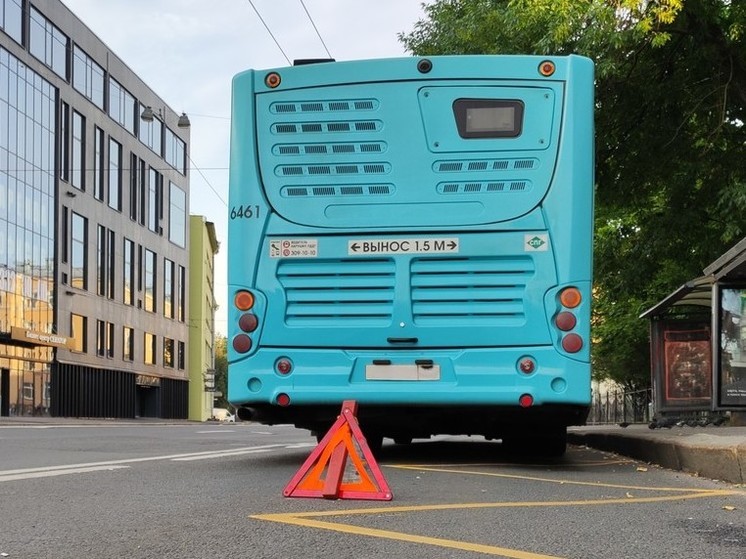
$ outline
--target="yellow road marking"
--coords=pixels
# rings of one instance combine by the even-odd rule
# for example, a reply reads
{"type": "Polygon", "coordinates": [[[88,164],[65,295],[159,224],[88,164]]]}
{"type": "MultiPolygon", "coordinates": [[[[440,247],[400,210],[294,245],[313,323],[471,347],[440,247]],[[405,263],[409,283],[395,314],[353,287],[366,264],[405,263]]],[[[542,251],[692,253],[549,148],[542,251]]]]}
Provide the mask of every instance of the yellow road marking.
{"type": "Polygon", "coordinates": [[[375,529],[337,523],[319,521],[291,514],[252,515],[253,518],[312,528],[323,529],[355,535],[367,536],[419,544],[423,544],[446,548],[484,553],[490,555],[518,559],[563,559],[556,556],[528,552],[524,551],[447,539],[430,537],[386,530],[375,529]]]}
{"type": "Polygon", "coordinates": [[[612,488],[617,489],[659,491],[686,492],[710,492],[711,490],[706,489],[658,487],[635,486],[594,482],[570,481],[558,479],[519,475],[515,474],[505,474],[490,472],[444,468],[437,466],[391,465],[386,467],[399,469],[423,471],[443,473],[453,473],[504,478],[509,479],[516,479],[528,481],[534,481],[566,485],[573,485],[612,488]]]}
{"type": "Polygon", "coordinates": [[[544,507],[588,506],[650,503],[734,495],[736,491],[720,490],[694,490],[687,494],[651,497],[598,499],[592,500],[478,503],[425,505],[392,507],[382,507],[346,510],[252,515],[253,519],[276,522],[310,528],[321,529],[361,536],[373,537],[480,553],[513,559],[563,559],[556,556],[442,538],[438,538],[400,532],[363,527],[347,524],[314,520],[320,517],[339,517],[343,516],[455,510],[544,507]]]}
{"type": "MultiPolygon", "coordinates": [[[[669,495],[560,501],[497,502],[477,503],[454,503],[423,505],[373,507],[358,509],[251,515],[253,519],[357,535],[473,552],[512,559],[564,559],[557,556],[456,540],[358,526],[347,523],[325,521],[321,518],[406,513],[416,513],[454,510],[547,507],[566,507],[644,504],[717,497],[744,494],[740,491],[688,488],[654,487],[561,480],[550,478],[454,469],[450,467],[427,465],[389,465],[393,468],[441,473],[453,473],[473,475],[484,475],[518,480],[641,491],[665,492],[669,495]]],[[[470,464],[469,467],[477,467],[481,464],[470,464]]]]}

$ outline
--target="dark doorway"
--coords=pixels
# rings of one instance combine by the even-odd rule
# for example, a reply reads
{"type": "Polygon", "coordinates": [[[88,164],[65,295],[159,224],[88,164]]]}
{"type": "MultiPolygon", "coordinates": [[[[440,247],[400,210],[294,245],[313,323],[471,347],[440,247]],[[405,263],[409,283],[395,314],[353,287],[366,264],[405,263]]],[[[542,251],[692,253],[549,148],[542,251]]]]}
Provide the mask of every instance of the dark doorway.
{"type": "Polygon", "coordinates": [[[160,387],[138,385],[136,388],[136,417],[160,417],[160,387]]]}
{"type": "Polygon", "coordinates": [[[10,413],[10,373],[9,369],[2,368],[4,369],[0,369],[0,416],[8,417],[10,413]]]}

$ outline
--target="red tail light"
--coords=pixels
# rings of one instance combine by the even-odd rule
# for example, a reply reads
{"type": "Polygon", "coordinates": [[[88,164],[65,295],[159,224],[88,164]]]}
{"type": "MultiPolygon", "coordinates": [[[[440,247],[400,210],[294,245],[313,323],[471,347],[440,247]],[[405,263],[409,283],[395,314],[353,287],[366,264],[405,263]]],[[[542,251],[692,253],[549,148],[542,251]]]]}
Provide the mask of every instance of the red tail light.
{"type": "Polygon", "coordinates": [[[563,337],[561,343],[564,350],[569,353],[575,353],[581,350],[583,346],[583,339],[579,335],[574,333],[570,333],[563,337]]]}
{"type": "Polygon", "coordinates": [[[523,357],[519,362],[518,366],[519,370],[523,373],[528,374],[532,373],[536,368],[536,364],[534,360],[530,357],[523,357]]]}
{"type": "Polygon", "coordinates": [[[258,320],[255,314],[249,313],[245,313],[240,317],[239,322],[239,327],[245,332],[251,333],[255,331],[258,325],[258,320]]]}
{"type": "Polygon", "coordinates": [[[286,407],[290,405],[290,398],[287,394],[283,393],[280,393],[277,397],[276,401],[278,405],[282,407],[286,407]]]}
{"type": "Polygon", "coordinates": [[[290,360],[286,358],[280,358],[276,363],[276,369],[279,374],[284,375],[289,374],[292,370],[292,364],[290,360]]]}
{"type": "Polygon", "coordinates": [[[573,329],[577,324],[577,320],[574,314],[570,312],[565,311],[561,312],[556,316],[555,321],[557,328],[563,331],[569,331],[573,329]]]}
{"type": "Polygon", "coordinates": [[[252,347],[252,343],[251,339],[248,335],[244,334],[239,334],[233,338],[232,344],[235,351],[239,353],[245,353],[249,351],[252,347]]]}
{"type": "Polygon", "coordinates": [[[534,401],[533,397],[529,394],[524,394],[520,396],[519,401],[519,405],[523,408],[528,408],[532,406],[534,402],[534,401]]]}

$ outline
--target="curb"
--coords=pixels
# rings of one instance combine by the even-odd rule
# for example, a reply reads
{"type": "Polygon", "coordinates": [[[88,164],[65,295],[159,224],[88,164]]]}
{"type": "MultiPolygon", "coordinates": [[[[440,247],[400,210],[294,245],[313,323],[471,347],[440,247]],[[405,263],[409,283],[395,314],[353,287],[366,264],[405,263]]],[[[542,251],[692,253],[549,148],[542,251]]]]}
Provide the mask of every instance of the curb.
{"type": "Polygon", "coordinates": [[[638,435],[634,436],[604,432],[568,432],[568,442],[577,445],[582,445],[605,451],[610,451],[667,468],[699,475],[715,480],[720,480],[738,484],[746,483],[746,441],[741,437],[714,437],[706,435],[698,435],[674,441],[653,436],[638,435]]]}

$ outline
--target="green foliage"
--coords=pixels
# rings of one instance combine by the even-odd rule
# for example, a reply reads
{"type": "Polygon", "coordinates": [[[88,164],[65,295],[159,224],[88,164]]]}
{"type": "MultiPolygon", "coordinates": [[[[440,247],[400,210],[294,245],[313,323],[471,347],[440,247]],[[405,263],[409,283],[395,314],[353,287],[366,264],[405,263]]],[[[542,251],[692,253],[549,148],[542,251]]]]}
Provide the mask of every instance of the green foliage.
{"type": "Polygon", "coordinates": [[[215,390],[222,394],[215,401],[214,407],[230,409],[227,399],[227,371],[228,367],[227,360],[227,338],[224,336],[217,336],[215,342],[215,390]]]}
{"type": "Polygon", "coordinates": [[[746,234],[746,2],[731,0],[438,0],[424,7],[426,18],[416,23],[412,33],[399,35],[402,42],[414,55],[474,53],[582,54],[593,59],[596,65],[596,201],[594,335],[593,361],[596,377],[614,379],[636,389],[649,383],[648,324],[637,317],[681,284],[702,274],[701,270],[746,234]]]}

